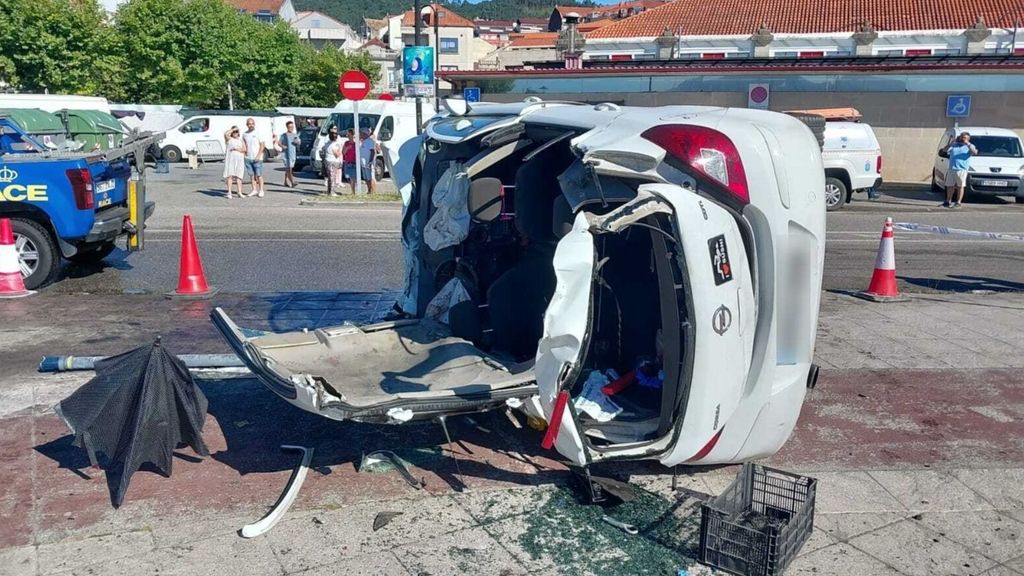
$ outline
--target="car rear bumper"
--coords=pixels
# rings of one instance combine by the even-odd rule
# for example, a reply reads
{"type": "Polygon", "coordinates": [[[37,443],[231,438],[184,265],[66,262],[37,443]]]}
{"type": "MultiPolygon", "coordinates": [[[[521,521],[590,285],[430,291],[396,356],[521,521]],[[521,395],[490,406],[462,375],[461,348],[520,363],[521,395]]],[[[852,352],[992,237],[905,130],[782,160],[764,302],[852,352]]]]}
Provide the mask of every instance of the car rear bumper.
{"type": "Polygon", "coordinates": [[[978,195],[1024,195],[1024,187],[1021,186],[1021,179],[1017,176],[1006,176],[998,174],[969,174],[967,184],[967,192],[978,195]],[[1005,185],[995,185],[996,182],[1005,182],[1005,185]]]}
{"type": "MultiPolygon", "coordinates": [[[[124,233],[124,223],[130,219],[128,206],[116,206],[97,212],[93,226],[82,241],[86,243],[99,242],[111,240],[124,233]]],[[[155,202],[146,202],[145,219],[149,218],[155,210],[155,202]]]]}

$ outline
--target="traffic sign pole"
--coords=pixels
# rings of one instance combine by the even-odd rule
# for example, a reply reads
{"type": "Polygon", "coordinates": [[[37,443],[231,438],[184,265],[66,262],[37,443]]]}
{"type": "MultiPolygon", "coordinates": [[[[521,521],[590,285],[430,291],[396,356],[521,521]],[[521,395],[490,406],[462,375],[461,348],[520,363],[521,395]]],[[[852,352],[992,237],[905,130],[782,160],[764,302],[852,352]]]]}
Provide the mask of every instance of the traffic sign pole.
{"type": "Polygon", "coordinates": [[[361,179],[361,131],[359,127],[359,115],[358,108],[359,100],[353,101],[353,124],[355,131],[355,136],[354,140],[355,146],[355,180],[353,184],[353,189],[356,194],[360,193],[362,184],[361,179]]]}
{"type": "Polygon", "coordinates": [[[339,79],[339,90],[344,97],[353,101],[353,124],[355,152],[355,180],[353,184],[353,191],[357,193],[361,192],[361,163],[360,159],[361,133],[359,123],[358,102],[366,97],[370,91],[371,85],[368,77],[362,72],[358,70],[348,70],[339,79]]]}

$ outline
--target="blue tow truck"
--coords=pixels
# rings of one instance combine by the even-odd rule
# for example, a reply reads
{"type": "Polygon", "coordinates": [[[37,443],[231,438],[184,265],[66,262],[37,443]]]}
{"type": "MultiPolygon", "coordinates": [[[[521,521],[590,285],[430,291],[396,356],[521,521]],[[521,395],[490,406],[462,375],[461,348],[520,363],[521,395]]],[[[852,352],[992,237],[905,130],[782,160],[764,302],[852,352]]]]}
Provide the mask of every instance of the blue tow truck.
{"type": "Polygon", "coordinates": [[[154,202],[145,202],[145,151],[157,136],[135,134],[121,147],[101,152],[53,152],[24,132],[12,121],[0,114],[0,217],[11,220],[22,273],[27,289],[39,288],[54,281],[60,269],[61,258],[77,263],[99,262],[113,251],[119,238],[126,237],[127,250],[142,249],[144,224],[154,209],[154,202]]]}

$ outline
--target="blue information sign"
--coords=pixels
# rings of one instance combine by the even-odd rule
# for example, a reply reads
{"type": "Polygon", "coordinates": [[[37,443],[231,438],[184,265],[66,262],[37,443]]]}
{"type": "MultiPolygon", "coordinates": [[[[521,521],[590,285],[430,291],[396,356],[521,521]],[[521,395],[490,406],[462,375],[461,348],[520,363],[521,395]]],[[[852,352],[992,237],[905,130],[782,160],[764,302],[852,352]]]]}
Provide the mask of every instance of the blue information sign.
{"type": "Polygon", "coordinates": [[[969,95],[951,95],[947,97],[946,116],[956,118],[967,118],[970,114],[972,97],[969,95]]]}
{"type": "Polygon", "coordinates": [[[463,94],[465,102],[480,102],[481,96],[481,89],[478,87],[469,87],[464,89],[463,94]]]}
{"type": "Polygon", "coordinates": [[[435,73],[434,64],[434,48],[427,46],[410,46],[403,49],[403,82],[407,95],[424,96],[434,96],[434,77],[435,73]]]}

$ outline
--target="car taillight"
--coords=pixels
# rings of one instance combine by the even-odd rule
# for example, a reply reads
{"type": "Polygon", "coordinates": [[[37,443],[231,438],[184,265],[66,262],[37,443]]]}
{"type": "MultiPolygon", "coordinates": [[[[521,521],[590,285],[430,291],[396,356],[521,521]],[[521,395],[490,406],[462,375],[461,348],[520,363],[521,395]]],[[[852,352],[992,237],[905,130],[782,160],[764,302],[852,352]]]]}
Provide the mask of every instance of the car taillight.
{"type": "Polygon", "coordinates": [[[95,201],[91,173],[86,169],[70,169],[66,171],[66,175],[71,185],[76,205],[79,210],[93,209],[95,206],[95,201]]]}
{"type": "Polygon", "coordinates": [[[878,155],[876,159],[876,173],[881,175],[882,171],[882,165],[883,161],[881,155],[878,155]]]}
{"type": "Polygon", "coordinates": [[[733,200],[742,206],[749,203],[749,192],[743,166],[737,149],[730,139],[717,130],[701,126],[685,125],[662,125],[647,130],[641,135],[646,139],[664,148],[670,155],[690,168],[718,183],[729,193],[733,200]]]}

